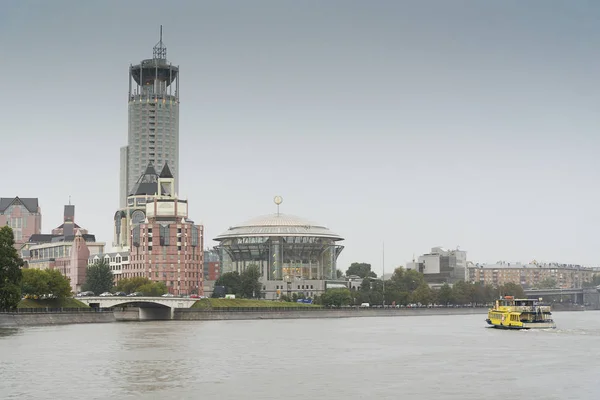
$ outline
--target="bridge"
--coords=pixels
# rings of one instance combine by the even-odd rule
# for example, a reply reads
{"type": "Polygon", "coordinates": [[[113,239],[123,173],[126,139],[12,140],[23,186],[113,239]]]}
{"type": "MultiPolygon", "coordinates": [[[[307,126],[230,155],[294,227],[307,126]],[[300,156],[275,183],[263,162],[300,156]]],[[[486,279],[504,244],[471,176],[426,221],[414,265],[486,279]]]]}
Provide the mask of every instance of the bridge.
{"type": "Polygon", "coordinates": [[[86,297],[77,297],[78,300],[94,308],[113,308],[117,320],[127,321],[152,320],[161,320],[172,319],[175,308],[191,308],[199,299],[182,298],[174,297],[123,297],[119,296],[95,297],[86,297]]]}
{"type": "MultiPolygon", "coordinates": [[[[537,296],[535,295],[543,296],[566,295],[583,295],[585,289],[581,288],[575,288],[573,289],[528,289],[524,291],[527,296],[537,296]]],[[[597,289],[591,288],[594,292],[597,289]]]]}
{"type": "Polygon", "coordinates": [[[558,289],[530,289],[524,290],[525,294],[528,298],[542,298],[546,301],[557,301],[569,300],[574,303],[585,305],[591,309],[600,309],[600,287],[590,287],[588,288],[558,289]]]}

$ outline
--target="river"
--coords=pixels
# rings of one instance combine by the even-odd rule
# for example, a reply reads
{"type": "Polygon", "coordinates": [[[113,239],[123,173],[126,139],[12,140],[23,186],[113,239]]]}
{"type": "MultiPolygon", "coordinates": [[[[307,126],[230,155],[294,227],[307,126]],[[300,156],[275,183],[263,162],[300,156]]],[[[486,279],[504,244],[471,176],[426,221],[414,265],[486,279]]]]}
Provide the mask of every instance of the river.
{"type": "Polygon", "coordinates": [[[554,313],[558,329],[539,331],[504,331],[486,328],[485,315],[396,317],[334,319],[188,322],[178,321],[67,325],[0,329],[0,398],[5,399],[261,399],[481,399],[485,398],[568,399],[596,399],[600,391],[600,311],[554,313]]]}

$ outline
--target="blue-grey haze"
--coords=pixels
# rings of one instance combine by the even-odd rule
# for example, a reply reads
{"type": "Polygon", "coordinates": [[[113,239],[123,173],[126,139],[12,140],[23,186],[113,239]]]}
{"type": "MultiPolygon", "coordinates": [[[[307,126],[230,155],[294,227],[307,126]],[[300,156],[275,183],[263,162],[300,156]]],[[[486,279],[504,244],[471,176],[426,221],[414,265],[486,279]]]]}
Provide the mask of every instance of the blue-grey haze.
{"type": "Polygon", "coordinates": [[[129,64],[150,57],[162,23],[169,60],[181,66],[180,195],[190,199],[190,217],[205,224],[207,242],[229,226],[256,215],[274,212],[273,195],[283,195],[282,211],[321,222],[347,238],[339,264],[343,270],[351,261],[369,261],[380,273],[382,240],[386,241],[386,271],[435,246],[462,247],[473,261],[529,260],[598,263],[597,243],[599,162],[598,157],[599,95],[600,3],[591,1],[326,1],[104,1],[100,2],[11,0],[0,3],[0,72],[3,80],[0,104],[3,172],[1,196],[40,197],[45,231],[59,224],[70,194],[76,207],[76,221],[110,245],[112,238],[112,217],[118,205],[119,148],[127,142],[127,81],[129,64]]]}

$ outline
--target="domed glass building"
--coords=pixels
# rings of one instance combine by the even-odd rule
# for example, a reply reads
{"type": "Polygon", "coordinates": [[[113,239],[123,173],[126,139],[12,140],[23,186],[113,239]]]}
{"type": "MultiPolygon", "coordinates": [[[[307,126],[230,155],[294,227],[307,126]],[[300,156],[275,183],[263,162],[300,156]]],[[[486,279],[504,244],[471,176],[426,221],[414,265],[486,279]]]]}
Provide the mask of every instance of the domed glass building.
{"type": "Polygon", "coordinates": [[[338,244],[343,238],[322,225],[295,216],[277,213],[255,218],[240,224],[234,225],[214,239],[220,243],[215,249],[219,252],[222,264],[223,273],[235,271],[242,272],[250,265],[258,265],[261,270],[265,298],[270,299],[278,298],[281,294],[302,293],[308,297],[320,294],[327,287],[327,280],[337,280],[336,261],[344,246],[338,244]]]}

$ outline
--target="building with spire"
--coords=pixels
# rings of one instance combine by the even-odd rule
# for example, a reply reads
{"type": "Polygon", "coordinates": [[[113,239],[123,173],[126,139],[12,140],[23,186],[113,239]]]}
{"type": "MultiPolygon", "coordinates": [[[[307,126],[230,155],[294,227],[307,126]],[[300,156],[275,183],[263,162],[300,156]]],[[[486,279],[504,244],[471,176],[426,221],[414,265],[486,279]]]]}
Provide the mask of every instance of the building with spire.
{"type": "Polygon", "coordinates": [[[162,40],[162,27],[161,25],[159,42],[153,47],[153,57],[142,61],[136,65],[130,65],[129,71],[128,120],[128,144],[120,149],[120,209],[126,208],[128,196],[134,193],[138,184],[137,180],[150,162],[160,171],[167,162],[175,181],[174,191],[178,192],[179,160],[179,67],[173,65],[167,61],[167,49],[162,40]]]}
{"type": "Polygon", "coordinates": [[[70,279],[72,291],[75,293],[81,290],[81,287],[85,281],[88,260],[91,255],[103,254],[105,243],[96,241],[95,235],[89,234],[88,230],[75,223],[75,206],[70,204],[64,206],[63,223],[59,226],[52,230],[50,234],[32,234],[28,241],[23,247],[21,252],[26,268],[47,269],[56,269],[70,279]]]}
{"type": "Polygon", "coordinates": [[[87,264],[91,265],[100,261],[107,261],[113,272],[115,283],[125,278],[145,277],[157,282],[164,282],[170,293],[181,295],[203,293],[203,226],[197,225],[188,218],[188,201],[179,198],[176,190],[177,181],[167,161],[158,174],[153,164],[149,162],[143,172],[136,181],[126,201],[126,206],[115,213],[114,222],[114,237],[112,253],[90,256],[87,264]]]}
{"type": "Polygon", "coordinates": [[[171,294],[178,295],[203,294],[203,226],[197,225],[188,218],[188,205],[187,200],[179,199],[175,191],[176,180],[166,163],[156,181],[151,183],[145,191],[156,189],[156,193],[150,200],[145,202],[145,210],[136,209],[133,214],[139,213],[139,217],[131,218],[129,262],[127,267],[122,270],[121,278],[130,278],[139,276],[146,277],[155,282],[163,282],[171,294]]]}
{"type": "Polygon", "coordinates": [[[160,174],[158,174],[152,162],[149,162],[144,170],[135,182],[130,194],[126,200],[126,206],[117,211],[114,217],[114,235],[113,246],[118,251],[129,250],[131,245],[131,239],[130,232],[133,226],[140,224],[146,219],[146,205],[154,201],[155,197],[161,195],[165,195],[176,196],[176,181],[170,169],[168,162],[164,164],[160,174]],[[159,179],[162,179],[162,187],[159,187],[159,179]]]}

